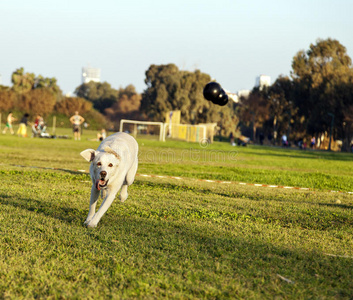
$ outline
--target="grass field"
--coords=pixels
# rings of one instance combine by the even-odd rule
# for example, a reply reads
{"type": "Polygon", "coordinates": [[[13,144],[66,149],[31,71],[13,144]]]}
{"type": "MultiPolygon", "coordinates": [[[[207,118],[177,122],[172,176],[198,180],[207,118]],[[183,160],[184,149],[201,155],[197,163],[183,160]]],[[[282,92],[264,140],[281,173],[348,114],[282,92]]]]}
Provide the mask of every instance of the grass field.
{"type": "MultiPolygon", "coordinates": [[[[88,212],[90,188],[90,175],[76,170],[88,170],[89,164],[78,154],[84,149],[98,147],[99,142],[88,140],[95,137],[95,132],[86,131],[81,140],[24,138],[7,135],[0,135],[0,210],[0,299],[27,299],[38,298],[61,299],[283,299],[353,299],[353,194],[353,155],[348,153],[335,153],[252,146],[246,147],[233,147],[226,143],[207,145],[170,141],[164,143],[138,138],[140,148],[138,177],[129,189],[129,197],[124,204],[116,200],[95,229],[88,229],[82,226],[88,212]],[[310,189],[301,190],[240,185],[238,182],[301,187],[310,189]],[[141,174],[164,175],[164,178],[140,176],[141,174]],[[197,179],[226,181],[231,183],[206,182],[197,179]]],[[[70,130],[61,129],[58,133],[71,135],[70,130]]]]}

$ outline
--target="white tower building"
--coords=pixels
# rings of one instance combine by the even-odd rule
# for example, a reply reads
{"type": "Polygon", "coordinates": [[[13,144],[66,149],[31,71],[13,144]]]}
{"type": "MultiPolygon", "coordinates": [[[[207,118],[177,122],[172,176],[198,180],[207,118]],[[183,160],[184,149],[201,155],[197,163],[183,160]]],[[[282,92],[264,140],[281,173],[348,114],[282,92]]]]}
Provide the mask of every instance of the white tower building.
{"type": "Polygon", "coordinates": [[[82,69],[82,84],[87,83],[91,81],[98,82],[100,82],[101,70],[97,68],[85,67],[83,68],[82,69]]]}
{"type": "Polygon", "coordinates": [[[267,75],[261,75],[257,77],[256,78],[255,87],[259,87],[260,90],[264,87],[266,86],[267,87],[271,85],[271,77],[267,75]]]}

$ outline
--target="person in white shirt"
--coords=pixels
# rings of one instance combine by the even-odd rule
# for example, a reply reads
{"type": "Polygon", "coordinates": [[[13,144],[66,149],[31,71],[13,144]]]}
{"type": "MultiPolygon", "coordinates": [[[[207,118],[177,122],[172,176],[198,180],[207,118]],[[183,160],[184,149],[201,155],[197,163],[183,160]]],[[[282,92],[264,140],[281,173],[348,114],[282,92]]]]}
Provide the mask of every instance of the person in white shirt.
{"type": "Polygon", "coordinates": [[[287,136],[284,134],[282,137],[282,145],[285,147],[289,146],[288,145],[287,136]]]}

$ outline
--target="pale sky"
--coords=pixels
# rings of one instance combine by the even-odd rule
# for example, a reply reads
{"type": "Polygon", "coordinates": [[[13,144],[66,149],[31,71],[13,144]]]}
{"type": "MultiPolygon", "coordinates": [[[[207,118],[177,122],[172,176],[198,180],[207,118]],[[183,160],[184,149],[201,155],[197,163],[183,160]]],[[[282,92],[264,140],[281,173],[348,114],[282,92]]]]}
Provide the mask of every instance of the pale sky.
{"type": "Polygon", "coordinates": [[[146,87],[144,82],[145,72],[151,64],[164,64],[173,63],[183,70],[193,71],[198,69],[215,79],[227,90],[233,92],[254,87],[256,77],[262,74],[271,76],[272,83],[281,75],[290,75],[293,56],[300,50],[308,50],[311,43],[315,44],[318,38],[325,39],[330,38],[338,40],[347,50],[349,56],[353,59],[353,1],[349,0],[221,0],[217,1],[213,0],[102,0],[98,1],[86,0],[0,0],[0,71],[3,85],[11,85],[11,75],[17,68],[24,67],[25,71],[46,77],[55,77],[64,94],[72,92],[81,84],[81,69],[88,66],[101,69],[101,80],[109,83],[116,89],[132,84],[141,93],[146,87]]]}

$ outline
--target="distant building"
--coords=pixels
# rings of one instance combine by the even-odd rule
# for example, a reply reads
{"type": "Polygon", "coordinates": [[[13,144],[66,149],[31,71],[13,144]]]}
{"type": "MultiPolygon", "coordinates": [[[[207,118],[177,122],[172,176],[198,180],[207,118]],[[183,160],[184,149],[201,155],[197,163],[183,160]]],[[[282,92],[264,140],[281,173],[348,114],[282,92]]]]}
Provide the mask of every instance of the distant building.
{"type": "Polygon", "coordinates": [[[239,102],[239,98],[237,94],[235,93],[233,93],[226,91],[227,94],[229,99],[233,101],[234,103],[238,103],[239,102]]]}
{"type": "Polygon", "coordinates": [[[100,82],[101,70],[97,68],[85,67],[83,68],[82,69],[82,84],[87,83],[91,81],[98,82],[100,82]]]}
{"type": "MultiPolygon", "coordinates": [[[[240,90],[235,93],[230,93],[232,92],[226,91],[226,92],[228,96],[233,102],[237,103],[241,102],[241,98],[245,98],[245,99],[249,97],[251,93],[251,90],[245,89],[241,90],[240,90]]],[[[261,91],[264,86],[269,87],[271,84],[271,77],[266,75],[261,75],[257,77],[256,78],[255,87],[258,87],[261,91]]]]}
{"type": "Polygon", "coordinates": [[[251,92],[250,90],[239,90],[238,93],[237,92],[239,98],[243,97],[245,98],[249,97],[249,96],[251,92]]]}
{"type": "Polygon", "coordinates": [[[227,94],[229,99],[236,103],[238,103],[239,102],[239,98],[237,94],[238,93],[233,93],[227,90],[225,90],[226,94],[227,94]]]}
{"type": "Polygon", "coordinates": [[[271,77],[266,75],[261,75],[257,77],[256,78],[255,87],[259,87],[259,88],[261,91],[264,86],[269,87],[271,84],[271,77]]]}

